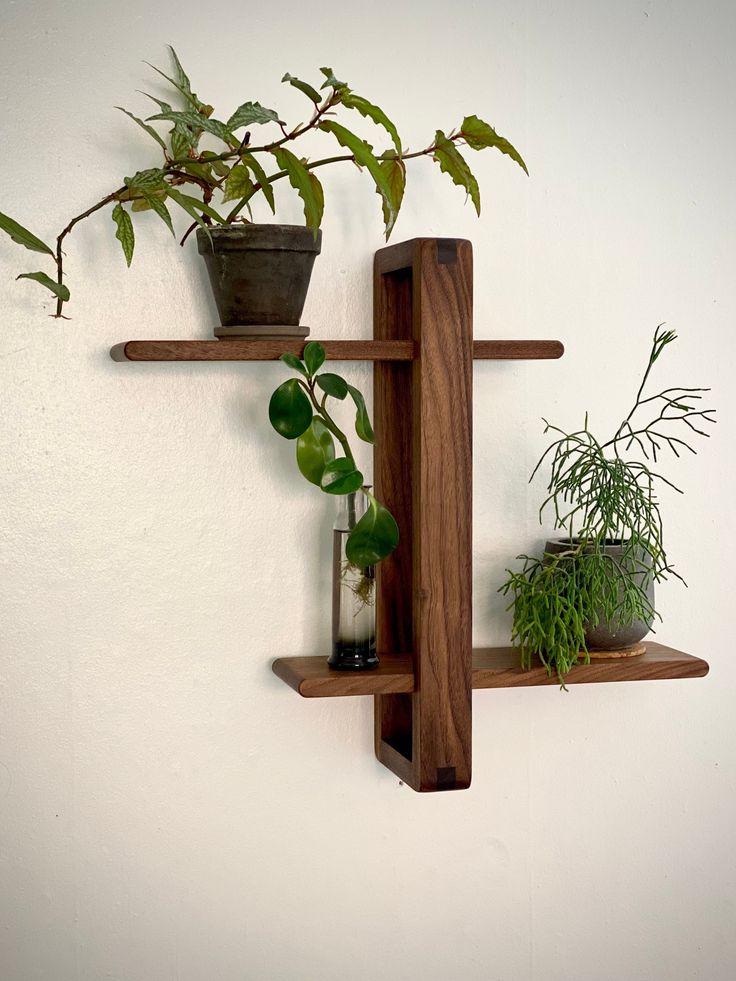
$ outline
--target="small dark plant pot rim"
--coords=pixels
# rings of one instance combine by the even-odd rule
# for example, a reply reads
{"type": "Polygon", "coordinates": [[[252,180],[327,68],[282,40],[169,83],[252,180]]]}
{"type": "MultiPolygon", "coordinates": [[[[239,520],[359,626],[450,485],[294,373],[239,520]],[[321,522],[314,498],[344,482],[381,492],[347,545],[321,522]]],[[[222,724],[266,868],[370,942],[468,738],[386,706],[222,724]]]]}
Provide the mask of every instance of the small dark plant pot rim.
{"type": "Polygon", "coordinates": [[[216,226],[208,226],[208,231],[201,227],[197,229],[197,241],[199,253],[204,255],[228,251],[258,250],[321,253],[321,229],[316,232],[307,226],[258,223],[216,226]]]}

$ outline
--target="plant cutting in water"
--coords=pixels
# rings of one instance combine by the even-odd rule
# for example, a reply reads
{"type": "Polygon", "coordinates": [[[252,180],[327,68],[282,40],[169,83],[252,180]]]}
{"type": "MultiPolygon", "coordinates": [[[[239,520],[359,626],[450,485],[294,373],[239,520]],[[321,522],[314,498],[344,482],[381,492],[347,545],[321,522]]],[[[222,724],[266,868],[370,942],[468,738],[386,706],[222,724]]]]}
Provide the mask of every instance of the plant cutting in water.
{"type": "Polygon", "coordinates": [[[647,594],[647,583],[664,581],[671,575],[683,580],[670,563],[664,547],[658,490],[661,483],[682,494],[681,490],[655,469],[662,451],[670,451],[678,458],[682,451],[696,453],[690,439],[710,435],[703,426],[714,423],[714,409],[701,408],[705,388],[670,387],[652,395],[645,394],[651,371],[665,348],[677,338],[675,333],[657,326],[648,361],[634,404],[611,438],[600,442],[590,430],[587,412],[582,430],[569,433],[545,421],[546,431],[557,436],[539,460],[529,480],[533,479],[545,462],[551,459],[551,473],[540,513],[540,524],[547,508],[553,511],[555,527],[565,532],[569,546],[541,558],[522,555],[523,569],[511,572],[499,591],[513,597],[512,641],[520,648],[522,667],[529,670],[534,656],[540,657],[550,675],[554,670],[564,688],[564,678],[580,657],[589,662],[585,631],[603,622],[624,627],[637,620],[650,624],[657,615],[647,594]],[[621,556],[614,559],[604,548],[609,543],[621,543],[621,556]]]}
{"type": "Polygon", "coordinates": [[[22,273],[16,278],[36,281],[55,295],[57,318],[71,295],[64,279],[64,244],[78,222],[111,205],[111,215],[128,267],[133,257],[135,238],[132,216],[143,211],[153,211],[175,235],[168,202],[185,212],[191,222],[180,243],[196,228],[252,221],[251,202],[258,194],[275,214],[274,185],[285,177],[301,197],[306,224],[317,232],[324,214],[324,191],[315,171],[328,164],[350,162],[367,171],[381,200],[387,240],[390,235],[402,204],[406,178],[405,160],[430,156],[455,184],[463,188],[480,215],[480,186],[458,147],[480,150],[493,147],[511,158],[526,172],[526,165],[514,146],[476,115],[466,116],[458,127],[446,133],[438,128],[426,148],[410,152],[404,145],[395,126],[382,109],[356,93],[329,68],[320,68],[323,78],[320,90],[288,73],[281,79],[304,95],[311,105],[309,119],[289,128],[277,111],[252,101],[242,102],[224,121],[214,117],[214,108],[195,95],[189,78],[172,47],[172,76],[153,69],[171,85],[176,106],[144,92],[159,110],[145,120],[126,109],[118,107],[157,144],[163,160],[139,170],[70,221],[57,236],[55,249],[12,218],[0,212],[0,228],[25,249],[48,256],[56,263],[53,277],[42,271],[22,273]],[[378,150],[334,118],[338,110],[370,119],[387,138],[388,147],[378,150]],[[344,152],[311,160],[296,151],[295,142],[308,133],[317,131],[332,139],[344,152]],[[252,138],[252,128],[264,126],[275,130],[259,141],[252,138]],[[172,126],[166,137],[152,123],[172,126]],[[216,149],[201,147],[204,138],[214,140],[216,149]]]}
{"type": "MultiPolygon", "coordinates": [[[[347,500],[349,533],[346,544],[347,561],[357,570],[367,570],[386,557],[396,548],[399,538],[398,526],[390,512],[371,494],[357,465],[347,437],[335,421],[328,406],[328,398],[341,402],[350,397],[356,410],[355,429],[360,440],[373,444],[374,434],[362,393],[338,374],[320,371],[325,359],[324,347],[318,342],[310,342],[305,347],[302,361],[293,354],[283,354],[280,359],[300,375],[281,384],[272,395],[269,405],[269,418],[275,430],[286,439],[296,440],[296,459],[299,470],[306,479],[329,495],[344,495],[347,500]],[[356,520],[356,495],[359,491],[366,495],[367,507],[363,516],[356,520]],[[344,454],[336,457],[336,441],[344,454]]],[[[372,574],[351,587],[358,596],[371,596],[372,574]]]]}

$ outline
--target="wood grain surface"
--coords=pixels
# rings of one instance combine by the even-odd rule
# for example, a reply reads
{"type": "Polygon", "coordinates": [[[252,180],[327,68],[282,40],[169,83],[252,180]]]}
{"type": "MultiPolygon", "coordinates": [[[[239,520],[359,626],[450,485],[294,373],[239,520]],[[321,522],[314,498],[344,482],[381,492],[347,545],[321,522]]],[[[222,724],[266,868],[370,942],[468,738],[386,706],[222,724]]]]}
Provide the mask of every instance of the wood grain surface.
{"type": "MultiPolygon", "coordinates": [[[[137,361],[246,361],[277,360],[282,353],[292,353],[301,356],[305,342],[282,340],[226,340],[133,340],[116,345],[110,351],[111,358],[116,362],[137,361]]],[[[364,341],[333,341],[314,338],[323,343],[328,360],[411,361],[414,357],[414,343],[408,340],[364,341]]],[[[531,360],[558,359],[565,351],[560,341],[536,340],[478,340],[473,343],[473,359],[478,360],[531,360]]]]}
{"type": "Polygon", "coordinates": [[[393,556],[381,564],[378,585],[378,653],[413,650],[416,691],[410,696],[387,696],[376,698],[376,751],[379,759],[395,771],[396,753],[403,757],[401,778],[421,792],[469,787],[471,775],[472,433],[472,251],[469,241],[416,239],[378,252],[375,261],[374,336],[378,341],[413,338],[416,358],[409,367],[389,363],[376,366],[374,397],[376,439],[374,471],[377,495],[397,517],[402,541],[393,556]]]}

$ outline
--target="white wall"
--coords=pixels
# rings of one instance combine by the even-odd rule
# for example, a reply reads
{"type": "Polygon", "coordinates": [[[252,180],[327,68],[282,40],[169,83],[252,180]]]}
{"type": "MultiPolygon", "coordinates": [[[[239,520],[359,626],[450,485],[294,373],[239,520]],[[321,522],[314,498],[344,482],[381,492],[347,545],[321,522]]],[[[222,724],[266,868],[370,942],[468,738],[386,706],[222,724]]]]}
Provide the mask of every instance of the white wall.
{"type": "MultiPolygon", "coordinates": [[[[0,665],[0,975],[4,981],[204,981],[375,981],[620,981],[728,981],[734,974],[733,496],[734,478],[734,111],[736,13],[730,0],[387,2],[245,4],[224,0],[216,6],[41,1],[5,4],[0,35],[0,207],[46,237],[137,169],[156,162],[153,144],[111,106],[145,111],[143,59],[163,64],[167,40],[175,44],[200,93],[224,112],[253,97],[297,119],[306,103],[278,81],[285,70],[311,79],[324,62],[391,113],[412,149],[475,111],[514,141],[528,160],[531,179],[498,154],[473,157],[484,199],[480,222],[433,163],[416,162],[394,240],[423,235],[470,237],[475,247],[477,337],[559,337],[568,350],[560,363],[478,364],[475,369],[475,643],[506,643],[510,623],[495,592],[507,563],[545,537],[534,517],[541,489],[525,481],[542,446],[541,415],[574,426],[587,406],[601,430],[616,422],[633,393],[655,324],[664,320],[682,336],[661,367],[662,383],[711,384],[722,422],[701,455],[668,468],[687,496],[665,501],[671,555],[690,582],[660,590],[661,640],[712,661],[706,680],[475,693],[474,782],[468,793],[419,796],[373,759],[370,699],[302,701],[269,672],[274,656],[324,652],[329,641],[329,502],[295,477],[290,448],[269,430],[264,406],[283,369],[260,364],[112,364],[107,348],[127,338],[206,337],[216,316],[193,245],[177,251],[154,216],[142,216],[134,265],[127,272],[107,212],[77,229],[69,242],[70,322],[52,320],[41,289],[12,277],[44,263],[2,239],[2,645],[0,665]]],[[[328,202],[323,247],[304,317],[317,336],[358,338],[371,334],[371,255],[382,243],[378,201],[365,174],[336,168],[324,173],[328,202]]],[[[300,206],[285,191],[280,220],[298,219],[300,206]]],[[[370,369],[357,364],[350,376],[366,387],[370,369]]]]}

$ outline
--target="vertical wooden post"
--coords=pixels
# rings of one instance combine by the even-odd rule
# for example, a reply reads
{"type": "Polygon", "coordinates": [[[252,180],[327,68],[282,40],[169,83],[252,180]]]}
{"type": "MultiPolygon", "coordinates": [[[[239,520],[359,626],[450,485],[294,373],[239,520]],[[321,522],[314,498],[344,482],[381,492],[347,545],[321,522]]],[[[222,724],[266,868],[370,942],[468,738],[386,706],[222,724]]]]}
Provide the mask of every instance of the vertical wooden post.
{"type": "Polygon", "coordinates": [[[415,361],[378,363],[374,368],[375,478],[377,494],[398,519],[401,541],[396,553],[379,565],[377,642],[379,653],[413,653],[416,690],[408,695],[376,696],[376,751],[378,758],[416,791],[431,791],[468,788],[471,778],[472,594],[472,246],[467,240],[416,239],[376,252],[374,271],[374,337],[378,340],[414,340],[415,361]]]}

